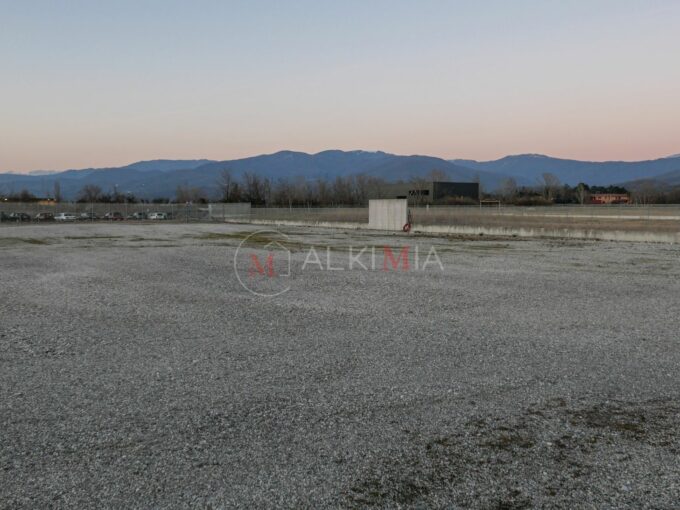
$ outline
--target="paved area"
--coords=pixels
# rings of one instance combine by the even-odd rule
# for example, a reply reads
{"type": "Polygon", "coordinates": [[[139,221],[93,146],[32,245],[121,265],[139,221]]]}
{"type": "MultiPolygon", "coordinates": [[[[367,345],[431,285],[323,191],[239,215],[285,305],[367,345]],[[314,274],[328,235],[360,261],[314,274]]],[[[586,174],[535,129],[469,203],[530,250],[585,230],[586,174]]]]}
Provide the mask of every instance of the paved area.
{"type": "MultiPolygon", "coordinates": [[[[255,225],[93,225],[0,227],[0,507],[282,507],[639,508],[677,508],[680,497],[680,313],[680,247],[668,245],[375,235],[368,232],[288,228],[285,244],[292,252],[287,291],[275,298],[258,297],[241,286],[233,268],[236,247],[255,225]],[[385,245],[425,256],[433,245],[444,269],[433,264],[422,270],[383,269],[385,245]],[[348,247],[378,246],[377,270],[349,269],[348,247]],[[303,264],[315,245],[321,264],[303,264]]],[[[254,237],[236,266],[247,272],[254,253],[267,269],[264,247],[277,237],[267,232],[254,237]]],[[[253,283],[261,274],[256,270],[244,281],[253,283]]]]}

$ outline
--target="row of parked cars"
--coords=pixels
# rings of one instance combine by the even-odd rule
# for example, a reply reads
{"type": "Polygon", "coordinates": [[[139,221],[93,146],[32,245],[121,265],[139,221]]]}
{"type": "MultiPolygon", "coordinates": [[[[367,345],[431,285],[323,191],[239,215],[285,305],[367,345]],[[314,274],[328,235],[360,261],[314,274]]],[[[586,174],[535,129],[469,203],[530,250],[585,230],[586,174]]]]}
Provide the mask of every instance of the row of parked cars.
{"type": "Polygon", "coordinates": [[[0,221],[5,222],[27,222],[32,221],[43,222],[60,221],[64,222],[79,221],[91,221],[102,220],[113,221],[134,220],[167,220],[171,219],[169,214],[161,212],[146,213],[142,212],[136,212],[126,218],[121,212],[108,212],[102,218],[91,212],[84,212],[79,214],[64,212],[55,214],[47,212],[42,212],[37,214],[32,218],[28,213],[8,213],[0,212],[0,221]]]}

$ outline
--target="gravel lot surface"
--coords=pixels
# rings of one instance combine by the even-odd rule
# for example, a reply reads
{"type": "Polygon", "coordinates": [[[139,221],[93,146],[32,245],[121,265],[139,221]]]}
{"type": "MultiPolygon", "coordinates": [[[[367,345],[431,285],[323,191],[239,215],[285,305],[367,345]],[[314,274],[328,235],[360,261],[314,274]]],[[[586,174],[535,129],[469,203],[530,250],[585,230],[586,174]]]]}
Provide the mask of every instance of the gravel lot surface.
{"type": "MultiPolygon", "coordinates": [[[[257,297],[240,286],[233,267],[235,248],[255,225],[93,225],[0,227],[0,507],[291,507],[629,508],[680,508],[680,247],[666,245],[471,238],[437,238],[287,227],[287,246],[293,250],[289,290],[276,298],[257,297]],[[424,271],[382,271],[383,253],[378,249],[378,270],[347,270],[349,246],[418,247],[422,258],[434,244],[445,271],[432,264],[424,271]],[[334,271],[302,266],[314,244],[325,267],[327,244],[334,271]]],[[[276,236],[262,233],[238,261],[241,270],[254,246],[261,249],[276,236]]]]}

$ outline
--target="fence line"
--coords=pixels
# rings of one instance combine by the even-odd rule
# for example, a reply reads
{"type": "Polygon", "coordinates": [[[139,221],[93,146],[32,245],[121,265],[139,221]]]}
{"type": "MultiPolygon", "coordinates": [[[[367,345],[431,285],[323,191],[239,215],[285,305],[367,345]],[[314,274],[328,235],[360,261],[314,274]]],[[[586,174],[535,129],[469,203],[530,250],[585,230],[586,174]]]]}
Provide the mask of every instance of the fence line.
{"type": "MultiPolygon", "coordinates": [[[[651,206],[617,205],[555,205],[540,207],[506,206],[486,208],[477,206],[427,206],[411,207],[414,223],[421,225],[433,225],[476,226],[492,228],[500,227],[551,228],[585,228],[625,230],[651,230],[678,231],[680,223],[680,205],[655,205],[651,206]]],[[[253,221],[280,222],[291,221],[312,224],[353,223],[368,224],[368,208],[352,206],[322,207],[251,207],[250,203],[172,204],[157,204],[59,203],[55,204],[0,202],[0,213],[27,213],[33,218],[39,213],[73,213],[77,215],[89,213],[101,218],[106,214],[116,212],[127,218],[137,213],[149,214],[155,212],[166,213],[173,221],[215,221],[248,222],[253,221]]]]}

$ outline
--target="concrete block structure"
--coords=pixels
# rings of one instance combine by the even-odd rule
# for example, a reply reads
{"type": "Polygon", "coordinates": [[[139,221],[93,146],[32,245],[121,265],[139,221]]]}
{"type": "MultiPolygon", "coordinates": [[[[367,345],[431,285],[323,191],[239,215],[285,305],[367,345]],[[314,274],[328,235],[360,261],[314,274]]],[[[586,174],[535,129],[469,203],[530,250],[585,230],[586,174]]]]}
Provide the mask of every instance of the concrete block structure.
{"type": "Polygon", "coordinates": [[[408,201],[405,199],[375,199],[369,201],[369,228],[374,229],[382,230],[401,231],[408,220],[408,201]]]}
{"type": "Polygon", "coordinates": [[[245,202],[243,203],[219,203],[209,204],[208,207],[209,212],[208,214],[210,219],[215,220],[231,220],[242,219],[247,220],[250,218],[251,208],[251,202],[245,202]]]}

